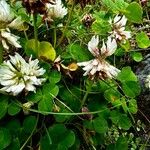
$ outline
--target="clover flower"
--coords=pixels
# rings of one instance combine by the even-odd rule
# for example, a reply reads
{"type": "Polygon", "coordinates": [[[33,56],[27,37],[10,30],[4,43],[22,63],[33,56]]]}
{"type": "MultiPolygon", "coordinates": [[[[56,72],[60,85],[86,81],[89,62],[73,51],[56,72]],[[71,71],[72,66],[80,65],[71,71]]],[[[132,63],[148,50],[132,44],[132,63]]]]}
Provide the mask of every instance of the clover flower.
{"type": "Polygon", "coordinates": [[[15,96],[22,92],[25,88],[26,91],[31,91],[35,92],[36,91],[36,87],[35,86],[41,85],[45,80],[45,78],[41,78],[40,76],[42,76],[45,72],[45,70],[44,69],[39,67],[38,65],[39,61],[38,59],[34,60],[31,60],[31,56],[28,63],[17,53],[16,52],[15,56],[10,56],[10,60],[4,61],[2,65],[0,67],[0,84],[5,87],[0,89],[1,92],[6,92],[11,94],[15,96]]]}
{"type": "Polygon", "coordinates": [[[61,0],[56,0],[55,4],[46,3],[48,4],[46,4],[47,10],[47,14],[48,18],[52,19],[53,21],[54,18],[58,18],[62,19],[67,13],[67,8],[64,7],[61,0]]]}
{"type": "Polygon", "coordinates": [[[145,81],[145,86],[150,89],[150,75],[148,75],[145,81]]]}
{"type": "Polygon", "coordinates": [[[111,19],[110,22],[112,26],[113,30],[111,33],[111,36],[115,38],[116,39],[121,40],[125,39],[126,40],[130,38],[131,38],[131,32],[130,31],[126,31],[125,29],[126,21],[127,23],[127,18],[124,16],[121,17],[121,16],[116,15],[113,21],[111,19]]]}
{"type": "Polygon", "coordinates": [[[80,66],[83,66],[83,70],[86,72],[82,75],[84,76],[88,75],[93,79],[97,76],[102,79],[109,78],[113,78],[117,76],[120,71],[120,70],[109,64],[105,59],[108,56],[112,55],[115,51],[117,47],[117,44],[115,39],[113,39],[109,36],[105,45],[104,40],[103,43],[101,50],[100,51],[98,47],[99,41],[99,37],[97,36],[93,36],[91,40],[89,41],[88,45],[88,49],[95,58],[89,61],[77,63],[79,67],[80,66]]]}
{"type": "Polygon", "coordinates": [[[9,32],[11,31],[7,28],[8,29],[0,30],[1,41],[4,48],[5,49],[9,50],[7,49],[9,49],[8,43],[16,47],[17,48],[21,48],[21,46],[18,40],[20,37],[17,36],[9,32]]]}
{"type": "Polygon", "coordinates": [[[0,3],[0,22],[2,23],[7,22],[5,23],[11,22],[14,16],[13,15],[10,10],[10,6],[7,4],[5,0],[1,0],[0,3]]]}
{"type": "Polygon", "coordinates": [[[16,47],[17,48],[21,48],[21,46],[19,42],[18,41],[19,37],[12,34],[10,32],[9,28],[17,29],[18,30],[22,30],[23,28],[23,20],[22,22],[21,17],[14,18],[14,15],[12,11],[11,10],[10,5],[7,4],[5,0],[1,0],[0,3],[0,32],[1,38],[0,36],[2,44],[5,49],[9,49],[8,43],[16,47]]]}

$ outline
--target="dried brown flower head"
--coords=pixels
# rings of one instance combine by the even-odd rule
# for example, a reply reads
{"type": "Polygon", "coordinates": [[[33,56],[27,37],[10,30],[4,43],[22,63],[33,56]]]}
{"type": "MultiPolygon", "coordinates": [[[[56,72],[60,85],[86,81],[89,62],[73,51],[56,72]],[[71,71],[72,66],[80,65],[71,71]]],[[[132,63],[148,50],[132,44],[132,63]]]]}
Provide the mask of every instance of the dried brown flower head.
{"type": "Polygon", "coordinates": [[[82,19],[82,23],[83,23],[85,27],[89,28],[92,24],[94,20],[94,19],[91,14],[85,14],[82,19]]]}
{"type": "Polygon", "coordinates": [[[46,3],[55,4],[55,0],[22,0],[22,4],[26,9],[28,13],[34,14],[38,13],[41,14],[45,14],[46,12],[46,6],[45,8],[46,3]]]}

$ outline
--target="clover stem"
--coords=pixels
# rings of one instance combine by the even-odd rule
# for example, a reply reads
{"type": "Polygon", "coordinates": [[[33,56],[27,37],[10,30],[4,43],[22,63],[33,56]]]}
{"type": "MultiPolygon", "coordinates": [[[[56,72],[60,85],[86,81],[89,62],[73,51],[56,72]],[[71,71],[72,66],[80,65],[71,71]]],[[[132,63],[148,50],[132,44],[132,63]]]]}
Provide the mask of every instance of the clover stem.
{"type": "Polygon", "coordinates": [[[56,26],[53,31],[54,33],[54,41],[53,46],[55,49],[56,45],[56,37],[57,39],[56,30],[56,26]]]}
{"type": "Polygon", "coordinates": [[[90,93],[92,87],[92,83],[89,84],[91,85],[89,85],[85,94],[81,103],[81,109],[83,105],[84,105],[89,93],[90,93]]]}
{"type": "Polygon", "coordinates": [[[3,49],[4,51],[2,44],[0,46],[0,65],[3,61],[3,49]]]}
{"type": "Polygon", "coordinates": [[[63,40],[68,26],[71,20],[72,14],[74,7],[74,3],[76,2],[73,2],[70,10],[69,13],[67,22],[62,32],[62,36],[60,38],[58,43],[56,47],[57,47],[61,44],[63,40]]]}
{"type": "Polygon", "coordinates": [[[35,46],[35,50],[39,51],[38,50],[38,34],[37,21],[37,14],[33,14],[33,20],[34,28],[34,32],[35,46]]]}

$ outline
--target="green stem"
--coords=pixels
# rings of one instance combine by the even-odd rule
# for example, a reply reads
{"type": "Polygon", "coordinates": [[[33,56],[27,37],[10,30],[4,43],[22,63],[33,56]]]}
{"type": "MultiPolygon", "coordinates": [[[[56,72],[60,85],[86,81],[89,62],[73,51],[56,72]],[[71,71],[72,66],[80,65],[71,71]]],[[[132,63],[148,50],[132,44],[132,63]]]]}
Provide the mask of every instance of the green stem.
{"type": "Polygon", "coordinates": [[[62,32],[62,36],[61,36],[59,41],[56,47],[57,48],[62,42],[64,38],[65,34],[66,31],[69,24],[71,20],[72,14],[74,7],[74,1],[71,8],[71,10],[70,8],[68,19],[66,24],[62,32]]]}
{"type": "Polygon", "coordinates": [[[24,29],[24,35],[27,41],[28,41],[28,37],[26,31],[24,29]]]}
{"type": "Polygon", "coordinates": [[[89,85],[87,90],[85,94],[81,103],[81,109],[83,105],[84,105],[89,93],[90,93],[92,87],[92,83],[89,84],[91,85],[89,85]]]}
{"type": "Polygon", "coordinates": [[[37,24],[37,14],[33,14],[33,20],[34,28],[34,32],[35,46],[35,50],[39,51],[38,50],[38,30],[36,22],[37,24]]]}
{"type": "Polygon", "coordinates": [[[3,50],[4,50],[2,45],[0,45],[0,65],[3,61],[3,50]]]}
{"type": "Polygon", "coordinates": [[[54,41],[53,46],[55,50],[56,44],[56,36],[57,38],[56,31],[56,26],[53,31],[54,31],[54,41]]]}

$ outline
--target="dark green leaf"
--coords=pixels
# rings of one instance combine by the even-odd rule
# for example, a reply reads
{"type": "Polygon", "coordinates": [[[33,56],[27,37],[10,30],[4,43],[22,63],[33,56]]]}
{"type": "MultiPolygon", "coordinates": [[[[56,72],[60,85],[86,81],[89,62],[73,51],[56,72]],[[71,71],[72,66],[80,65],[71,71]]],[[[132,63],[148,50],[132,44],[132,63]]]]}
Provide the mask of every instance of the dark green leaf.
{"type": "Polygon", "coordinates": [[[71,44],[71,46],[70,44],[68,48],[71,55],[73,59],[79,62],[84,61],[90,60],[92,58],[91,54],[88,49],[86,46],[86,48],[82,48],[79,44],[71,44]]]}
{"type": "Polygon", "coordinates": [[[0,106],[0,119],[4,117],[7,112],[8,104],[8,97],[4,96],[1,95],[0,106]]]}
{"type": "Polygon", "coordinates": [[[55,71],[51,71],[48,76],[49,76],[49,81],[51,82],[58,83],[60,81],[61,77],[61,73],[57,71],[53,70],[55,71]]]}
{"type": "Polygon", "coordinates": [[[18,106],[13,102],[9,104],[8,110],[8,114],[12,116],[13,116],[19,113],[21,109],[19,106],[18,106]]]}
{"type": "Polygon", "coordinates": [[[120,117],[121,113],[119,111],[115,110],[113,110],[112,112],[111,110],[110,117],[110,118],[114,124],[118,124],[120,117]]]}
{"type": "Polygon", "coordinates": [[[97,118],[93,120],[93,124],[94,128],[97,133],[105,133],[108,129],[108,124],[106,120],[102,117],[97,117],[97,118]]]}
{"type": "Polygon", "coordinates": [[[122,129],[127,130],[132,126],[132,124],[130,120],[127,116],[126,114],[122,114],[121,116],[120,114],[120,118],[118,124],[122,129]]]}
{"type": "Polygon", "coordinates": [[[23,130],[26,132],[24,133],[29,133],[30,134],[33,130],[36,124],[37,119],[36,118],[35,116],[28,116],[30,117],[26,117],[24,120],[23,125],[23,130]]]}
{"type": "Polygon", "coordinates": [[[9,132],[6,128],[0,128],[0,150],[4,150],[11,142],[11,136],[9,132]]]}
{"type": "Polygon", "coordinates": [[[119,137],[117,141],[115,150],[128,150],[128,142],[126,138],[121,136],[122,137],[119,137]]]}

